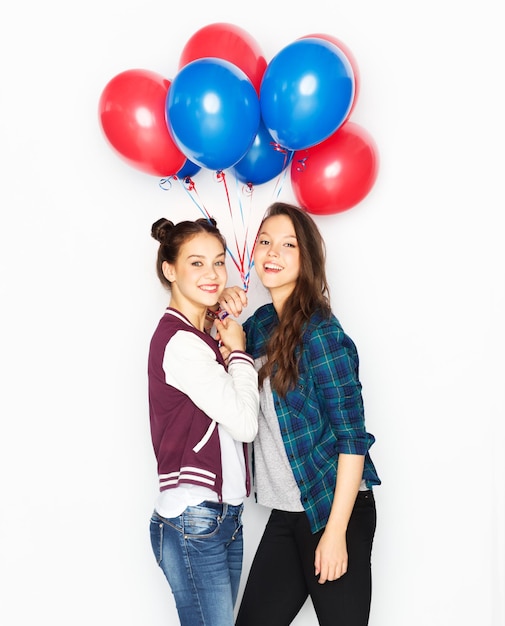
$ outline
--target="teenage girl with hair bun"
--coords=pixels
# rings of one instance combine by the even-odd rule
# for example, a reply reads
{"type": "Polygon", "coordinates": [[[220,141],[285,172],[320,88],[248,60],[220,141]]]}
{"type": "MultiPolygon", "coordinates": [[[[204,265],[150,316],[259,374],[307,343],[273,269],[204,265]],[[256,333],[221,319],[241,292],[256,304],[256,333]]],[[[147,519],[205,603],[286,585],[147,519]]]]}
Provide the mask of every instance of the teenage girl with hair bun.
{"type": "Polygon", "coordinates": [[[151,541],[154,554],[173,591],[181,626],[207,625],[233,626],[235,605],[241,576],[243,544],[241,519],[244,498],[249,494],[250,483],[245,443],[252,441],[257,433],[259,404],[258,379],[252,357],[245,352],[245,336],[241,326],[230,317],[213,321],[222,348],[206,329],[209,309],[218,301],[227,281],[225,261],[226,244],[214,220],[183,221],[177,224],[163,218],[153,224],[151,234],[158,241],[157,272],[160,281],[170,292],[170,302],[151,339],[148,361],[148,380],[151,435],[158,468],[159,490],[150,524],[151,541]],[[228,356],[225,364],[221,350],[228,356]]]}

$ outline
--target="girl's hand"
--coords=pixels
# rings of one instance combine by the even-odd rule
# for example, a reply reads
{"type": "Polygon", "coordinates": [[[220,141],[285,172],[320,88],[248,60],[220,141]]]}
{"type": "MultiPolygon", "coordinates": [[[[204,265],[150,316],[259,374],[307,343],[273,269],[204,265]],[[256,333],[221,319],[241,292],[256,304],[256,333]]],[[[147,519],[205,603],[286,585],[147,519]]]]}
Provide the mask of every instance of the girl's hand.
{"type": "Polygon", "coordinates": [[[225,346],[221,344],[221,342],[220,341],[219,349],[224,360],[226,364],[228,363],[228,359],[231,353],[229,349],[225,346]]]}
{"type": "Polygon", "coordinates": [[[237,286],[225,288],[219,299],[219,304],[221,309],[226,311],[236,317],[238,317],[246,306],[248,302],[246,292],[241,288],[237,286]]]}
{"type": "Polygon", "coordinates": [[[348,557],[345,533],[332,533],[327,529],[322,535],[315,552],[315,575],[320,577],[318,583],[323,584],[328,581],[335,581],[347,572],[348,562],[348,557]]]}
{"type": "Polygon", "coordinates": [[[246,343],[246,337],[241,325],[230,317],[226,317],[224,320],[216,319],[214,322],[221,345],[221,352],[224,357],[223,348],[228,349],[228,354],[234,350],[245,351],[246,343]]]}

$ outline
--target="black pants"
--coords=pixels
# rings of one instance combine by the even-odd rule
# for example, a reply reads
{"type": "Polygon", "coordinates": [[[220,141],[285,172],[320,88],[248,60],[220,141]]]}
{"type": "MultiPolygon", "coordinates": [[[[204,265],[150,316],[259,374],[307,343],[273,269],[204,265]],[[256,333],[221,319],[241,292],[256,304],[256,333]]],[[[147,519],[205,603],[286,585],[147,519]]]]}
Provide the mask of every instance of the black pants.
{"type": "Polygon", "coordinates": [[[338,580],[319,584],[314,572],[315,551],[323,531],[312,535],[306,514],[273,510],[267,524],[253,561],[238,614],[236,626],[289,626],[310,594],[320,626],[367,626],[369,617],[371,596],[371,553],[376,524],[376,509],[372,491],[361,491],[358,496],[349,523],[347,532],[348,572],[338,580]]]}

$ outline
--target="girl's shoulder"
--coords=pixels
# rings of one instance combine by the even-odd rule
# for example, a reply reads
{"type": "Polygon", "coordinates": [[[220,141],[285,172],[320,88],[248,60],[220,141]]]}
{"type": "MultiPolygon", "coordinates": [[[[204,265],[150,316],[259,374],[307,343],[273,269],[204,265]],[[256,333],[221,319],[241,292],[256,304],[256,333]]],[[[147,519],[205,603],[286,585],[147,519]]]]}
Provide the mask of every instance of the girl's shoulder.
{"type": "Polygon", "coordinates": [[[274,307],[272,303],[268,303],[261,306],[248,318],[244,324],[244,329],[261,328],[272,323],[277,320],[277,315],[274,307]]]}
{"type": "Polygon", "coordinates": [[[258,308],[252,316],[247,319],[243,326],[246,336],[247,350],[255,359],[264,354],[265,347],[272,332],[278,321],[278,317],[272,304],[267,304],[258,308]]]}
{"type": "Polygon", "coordinates": [[[332,311],[326,311],[318,310],[312,314],[306,325],[306,331],[311,332],[343,332],[343,328],[338,319],[332,311]]]}
{"type": "Polygon", "coordinates": [[[345,331],[339,320],[333,312],[328,313],[320,312],[316,312],[311,317],[304,330],[304,343],[308,343],[313,340],[320,342],[334,342],[351,346],[354,342],[345,331]]]}

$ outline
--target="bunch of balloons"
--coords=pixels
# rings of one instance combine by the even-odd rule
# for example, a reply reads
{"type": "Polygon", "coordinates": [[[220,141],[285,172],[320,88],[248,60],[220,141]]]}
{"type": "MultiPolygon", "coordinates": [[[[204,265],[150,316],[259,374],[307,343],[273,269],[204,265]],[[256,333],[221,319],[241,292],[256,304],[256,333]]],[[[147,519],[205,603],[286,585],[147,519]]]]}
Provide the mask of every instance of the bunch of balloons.
{"type": "Polygon", "coordinates": [[[347,210],[362,200],[372,188],[378,172],[378,153],[373,139],[363,128],[349,121],[360,89],[360,77],[356,60],[344,43],[332,36],[319,33],[304,36],[285,46],[268,64],[256,40],[240,27],[225,23],[214,23],[201,28],[187,42],[180,57],[176,74],[171,81],[149,70],[134,69],[121,72],[107,84],[100,97],[99,119],[106,138],[118,154],[132,166],[146,173],[160,177],[192,177],[202,168],[218,171],[229,169],[238,180],[251,186],[266,183],[285,171],[289,171],[292,188],[299,203],[310,213],[329,214],[347,210]]]}

